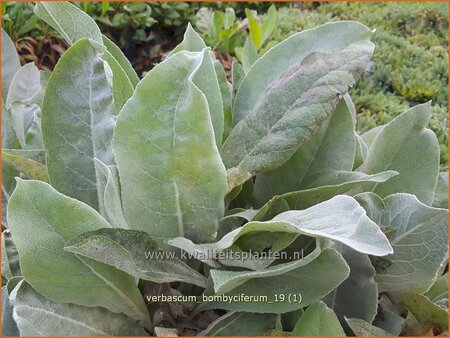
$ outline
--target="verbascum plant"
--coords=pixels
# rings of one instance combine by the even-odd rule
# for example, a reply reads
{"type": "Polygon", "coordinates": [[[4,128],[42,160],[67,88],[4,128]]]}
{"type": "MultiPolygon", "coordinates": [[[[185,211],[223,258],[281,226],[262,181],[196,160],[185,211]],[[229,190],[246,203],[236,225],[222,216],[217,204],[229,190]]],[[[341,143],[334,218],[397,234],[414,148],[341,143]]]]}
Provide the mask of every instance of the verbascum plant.
{"type": "Polygon", "coordinates": [[[372,31],[360,23],[348,21],[330,23],[294,35],[269,50],[245,71],[237,62],[233,67],[233,82],[228,84],[223,68],[192,27],[188,26],[183,42],[141,80],[118,48],[103,35],[90,17],[69,2],[36,3],[35,14],[59,31],[71,46],[64,54],[48,78],[31,64],[21,67],[5,33],[3,37],[3,116],[3,199],[7,212],[3,222],[3,334],[62,336],[71,335],[291,335],[295,336],[424,334],[432,330],[447,330],[447,310],[442,306],[447,298],[447,195],[446,176],[439,173],[439,146],[434,133],[426,128],[430,115],[430,103],[414,106],[387,124],[360,135],[355,132],[355,110],[348,92],[365,70],[373,52],[372,31]]]}

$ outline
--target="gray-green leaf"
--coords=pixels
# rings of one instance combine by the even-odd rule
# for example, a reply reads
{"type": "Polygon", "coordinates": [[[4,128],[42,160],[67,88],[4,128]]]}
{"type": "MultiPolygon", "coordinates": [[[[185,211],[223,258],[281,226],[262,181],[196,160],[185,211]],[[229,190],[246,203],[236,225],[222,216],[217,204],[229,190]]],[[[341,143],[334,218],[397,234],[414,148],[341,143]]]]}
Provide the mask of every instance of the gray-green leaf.
{"type": "Polygon", "coordinates": [[[129,80],[134,88],[139,82],[139,78],[132,66],[130,62],[118,46],[112,42],[109,38],[104,35],[102,37],[103,43],[107,49],[110,54],[115,58],[121,67],[127,75],[129,80]]]}
{"type": "Polygon", "coordinates": [[[2,29],[2,66],[1,70],[2,76],[2,96],[3,100],[6,100],[9,88],[12,80],[15,74],[20,68],[20,62],[19,57],[14,44],[8,34],[2,29]]]}
{"type": "Polygon", "coordinates": [[[335,249],[343,256],[350,268],[350,275],[346,280],[328,295],[324,298],[324,302],[341,318],[346,317],[351,317],[360,318],[369,322],[372,322],[377,312],[378,296],[378,288],[374,279],[375,271],[368,256],[352,249],[341,244],[335,244],[335,249]]]}
{"type": "Polygon", "coordinates": [[[11,296],[14,307],[14,316],[21,335],[24,336],[147,336],[148,334],[132,319],[122,314],[116,314],[99,307],[86,307],[73,304],[65,304],[53,302],[47,299],[37,292],[27,283],[23,280],[14,290],[11,296]]]}
{"type": "Polygon", "coordinates": [[[102,306],[113,312],[122,312],[140,321],[145,325],[149,325],[148,313],[140,293],[135,283],[134,278],[118,270],[98,262],[64,251],[64,243],[75,236],[85,232],[111,227],[108,223],[93,209],[81,202],[60,194],[49,185],[39,181],[28,181],[18,180],[17,186],[9,201],[7,216],[13,240],[17,247],[23,276],[39,293],[53,301],[64,303],[68,302],[88,306],[102,306]]]}
{"type": "Polygon", "coordinates": [[[207,307],[239,311],[261,313],[284,313],[304,307],[322,298],[348,277],[349,269],[343,258],[334,249],[326,249],[319,256],[311,254],[300,260],[271,267],[259,271],[245,272],[239,272],[212,270],[221,273],[214,276],[215,282],[221,282],[223,286],[227,280],[233,280],[233,285],[236,281],[235,288],[224,295],[232,297],[242,295],[261,297],[267,297],[266,301],[220,302],[209,303],[207,307]],[[296,295],[296,301],[286,301],[275,301],[281,294],[288,300],[289,295],[296,295]],[[236,278],[240,275],[242,280],[238,282],[236,278]]]}
{"type": "MultiPolygon", "coordinates": [[[[193,83],[203,92],[207,99],[212,123],[217,146],[220,146],[222,142],[222,137],[224,130],[224,107],[222,97],[222,91],[220,87],[218,78],[221,65],[217,60],[214,60],[212,52],[204,54],[202,63],[196,72],[192,79],[193,83]]],[[[207,46],[198,34],[194,30],[190,24],[188,24],[183,41],[176,47],[172,51],[169,56],[181,51],[198,52],[202,52],[207,46]]]]}
{"type": "Polygon", "coordinates": [[[408,110],[383,127],[375,137],[368,151],[367,158],[358,171],[370,174],[387,170],[396,170],[400,175],[387,182],[377,184],[371,189],[382,198],[394,193],[408,193],[413,194],[422,202],[428,205],[432,203],[439,170],[439,145],[435,134],[426,127],[431,114],[431,103],[425,103],[414,107],[408,110]]]}
{"type": "Polygon", "coordinates": [[[310,305],[300,318],[292,332],[292,336],[346,336],[336,315],[333,310],[327,307],[325,303],[320,301],[310,305]]]}
{"type": "Polygon", "coordinates": [[[301,145],[308,141],[336,108],[340,96],[346,93],[366,67],[374,46],[368,39],[372,33],[367,27],[355,22],[338,22],[324,25],[317,28],[296,34],[271,49],[253,65],[239,88],[235,103],[234,122],[235,126],[222,148],[221,153],[227,168],[234,168],[235,176],[248,177],[257,173],[274,169],[286,162],[297,150],[301,145]],[[297,95],[288,95],[294,91],[297,95]]]}
{"type": "Polygon", "coordinates": [[[193,82],[193,78],[202,62],[209,52],[205,51],[200,53],[188,52],[179,52],[170,57],[150,71],[137,87],[133,97],[126,103],[119,116],[115,130],[113,145],[121,182],[124,213],[131,228],[145,231],[154,237],[172,238],[178,236],[185,236],[199,242],[213,241],[218,225],[218,220],[223,216],[224,208],[223,200],[227,189],[225,168],[220,158],[216,145],[206,97],[193,82]]]}
{"type": "Polygon", "coordinates": [[[77,41],[84,38],[88,38],[98,42],[98,43],[102,43],[102,35],[99,28],[93,19],[83,11],[74,5],[68,2],[37,2],[34,9],[34,13],[48,24],[58,31],[69,44],[73,44],[77,41]]]}
{"type": "Polygon", "coordinates": [[[100,57],[99,53],[86,38],[77,42],[67,50],[58,62],[49,80],[42,105],[42,130],[44,146],[47,152],[47,162],[48,172],[51,184],[59,191],[86,203],[98,210],[99,206],[99,200],[97,190],[97,174],[93,158],[97,158],[106,164],[114,164],[111,142],[114,125],[112,91],[107,79],[104,62],[100,57]]]}
{"type": "Polygon", "coordinates": [[[167,283],[176,281],[180,281],[197,285],[202,287],[206,287],[206,278],[202,275],[188,266],[178,257],[170,257],[168,252],[165,252],[159,249],[157,244],[147,233],[140,231],[124,229],[100,229],[100,230],[84,233],[73,238],[65,244],[65,250],[77,254],[81,255],[112,266],[129,274],[138,278],[152,281],[156,283],[167,283]]]}
{"type": "Polygon", "coordinates": [[[388,236],[395,253],[384,257],[394,262],[391,266],[376,275],[376,279],[380,292],[385,291],[410,292],[422,293],[428,290],[438,276],[442,266],[448,258],[447,238],[448,210],[433,208],[420,202],[415,196],[407,194],[394,194],[384,199],[385,208],[380,223],[396,230],[388,236]]]}
{"type": "MultiPolygon", "coordinates": [[[[343,98],[335,110],[327,120],[323,123],[318,132],[314,135],[301,147],[296,152],[289,160],[277,169],[258,175],[255,182],[254,197],[259,203],[263,203],[269,200],[273,196],[311,187],[317,187],[324,184],[312,184],[310,179],[325,169],[332,171],[351,171],[354,162],[355,144],[354,129],[352,116],[346,101],[343,98]]],[[[328,183],[329,184],[335,184],[338,182],[328,183]]]]}

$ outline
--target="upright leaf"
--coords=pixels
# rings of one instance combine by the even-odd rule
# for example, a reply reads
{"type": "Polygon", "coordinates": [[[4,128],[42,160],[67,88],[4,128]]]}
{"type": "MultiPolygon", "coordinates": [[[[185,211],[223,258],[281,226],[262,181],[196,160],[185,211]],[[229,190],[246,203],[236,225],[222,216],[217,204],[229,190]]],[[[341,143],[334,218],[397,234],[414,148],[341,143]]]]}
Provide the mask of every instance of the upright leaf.
{"type": "Polygon", "coordinates": [[[328,119],[323,123],[318,132],[314,135],[300,148],[296,152],[291,158],[277,169],[258,175],[255,182],[255,186],[253,194],[259,204],[266,202],[273,196],[307,188],[316,187],[320,185],[311,185],[311,178],[324,170],[343,170],[348,171],[352,169],[354,159],[355,145],[354,130],[352,116],[346,101],[342,99],[336,109],[328,119]]]}
{"type": "Polygon", "coordinates": [[[340,96],[345,94],[365,69],[374,47],[369,38],[372,32],[366,27],[356,22],[338,22],[324,25],[314,29],[298,33],[269,50],[253,65],[240,86],[235,102],[234,123],[235,127],[221,149],[221,153],[227,168],[231,168],[229,176],[234,177],[235,185],[258,173],[277,168],[291,157],[301,145],[308,141],[336,108],[340,96]]]}
{"type": "Polygon", "coordinates": [[[325,303],[320,301],[310,305],[300,318],[291,334],[293,336],[346,336],[340,324],[338,319],[332,309],[328,308],[325,303]]]}
{"type": "Polygon", "coordinates": [[[117,167],[113,165],[107,166],[99,160],[95,158],[95,164],[100,177],[99,180],[98,190],[100,201],[100,212],[105,219],[107,219],[114,228],[129,228],[123,213],[123,208],[121,198],[121,193],[120,182],[117,167]]]}
{"type": "Polygon", "coordinates": [[[9,88],[12,80],[15,74],[20,68],[20,62],[19,57],[14,44],[10,37],[2,28],[2,66],[1,70],[2,76],[2,96],[3,100],[6,100],[9,88]]]}
{"type": "Polygon", "coordinates": [[[223,214],[223,200],[227,190],[225,169],[220,158],[214,139],[214,135],[207,102],[205,96],[192,81],[207,52],[200,53],[186,52],[179,52],[170,57],[156,67],[141,81],[134,94],[121,111],[116,126],[113,143],[122,189],[122,200],[126,219],[131,228],[145,231],[155,237],[168,237],[185,236],[199,242],[213,241],[218,225],[218,220],[223,214]]]}
{"type": "Polygon", "coordinates": [[[139,83],[139,78],[132,66],[130,62],[117,45],[112,42],[109,38],[104,35],[102,37],[103,43],[107,49],[110,54],[115,58],[121,67],[127,75],[134,88],[139,83]]]}
{"type": "Polygon", "coordinates": [[[57,30],[61,35],[69,44],[73,44],[79,40],[85,38],[91,39],[99,43],[102,43],[102,35],[99,28],[93,19],[83,11],[74,5],[68,2],[37,2],[34,9],[34,13],[48,24],[57,30]]]}
{"type": "MultiPolygon", "coordinates": [[[[242,66],[245,73],[247,73],[252,65],[258,60],[259,56],[257,52],[257,49],[252,39],[251,38],[247,38],[242,49],[240,53],[240,58],[242,62],[242,66]]],[[[236,51],[237,55],[239,56],[238,52],[236,51]]]]}
{"type": "Polygon", "coordinates": [[[126,102],[132,95],[134,91],[134,88],[127,74],[115,57],[107,50],[102,51],[102,59],[106,61],[110,68],[112,73],[112,80],[111,82],[113,91],[114,105],[114,115],[117,115],[123,106],[126,102]]]}
{"type": "Polygon", "coordinates": [[[223,129],[222,142],[227,138],[231,130],[232,112],[232,85],[228,82],[226,74],[224,69],[221,63],[217,60],[215,60],[214,63],[216,73],[218,81],[222,99],[223,107],[223,116],[224,124],[223,129]]]}
{"type": "Polygon", "coordinates": [[[205,43],[198,33],[195,31],[190,23],[188,23],[182,42],[175,47],[170,53],[169,55],[172,55],[178,52],[183,51],[200,52],[207,47],[205,43]]]}
{"type": "Polygon", "coordinates": [[[425,103],[412,108],[402,114],[383,127],[374,139],[368,151],[367,158],[358,171],[370,174],[386,170],[396,170],[400,175],[386,183],[375,184],[373,191],[383,198],[391,194],[400,192],[413,194],[423,203],[431,205],[438,176],[439,166],[439,145],[435,134],[426,127],[431,114],[431,103],[425,103]]]}
{"type": "Polygon", "coordinates": [[[50,181],[55,188],[63,193],[86,203],[98,210],[99,204],[97,189],[97,175],[93,158],[97,158],[106,164],[114,163],[111,142],[114,125],[112,89],[108,83],[104,62],[100,57],[99,52],[92,46],[88,40],[84,39],[79,41],[67,50],[57,64],[49,80],[42,105],[42,130],[44,146],[47,152],[47,164],[50,181]]]}
{"type": "Polygon", "coordinates": [[[6,108],[10,110],[12,125],[22,148],[26,148],[26,143],[25,141],[26,135],[34,120],[34,115],[38,113],[42,98],[42,89],[39,69],[32,62],[25,65],[18,70],[14,76],[11,82],[6,101],[6,108]]]}
{"type": "Polygon", "coordinates": [[[423,293],[428,290],[436,279],[443,266],[448,258],[447,236],[448,218],[448,210],[433,208],[420,202],[415,196],[407,194],[394,194],[384,199],[385,208],[380,223],[395,230],[389,236],[391,244],[394,249],[394,253],[385,257],[394,263],[384,271],[377,274],[376,279],[380,292],[387,291],[423,293]]]}
{"type": "Polygon", "coordinates": [[[14,308],[14,316],[21,335],[24,336],[147,336],[148,334],[130,318],[122,314],[116,314],[99,307],[87,307],[71,304],[56,303],[47,299],[33,289],[27,282],[23,281],[17,286],[12,295],[14,308]]]}
{"type": "Polygon", "coordinates": [[[26,281],[32,285],[39,293],[53,301],[61,303],[71,303],[88,306],[99,306],[104,307],[113,312],[122,312],[142,322],[143,325],[149,325],[148,313],[140,293],[133,278],[127,274],[101,263],[64,251],[65,242],[75,236],[85,232],[110,227],[108,223],[93,209],[81,202],[63,195],[59,193],[46,183],[35,181],[27,181],[19,180],[17,187],[10,199],[7,216],[14,242],[18,249],[22,273],[26,281]]]}
{"type": "MultiPolygon", "coordinates": [[[[219,76],[221,76],[221,80],[223,83],[223,77],[221,73],[224,72],[222,67],[218,61],[214,59],[212,52],[205,54],[203,61],[193,78],[193,82],[205,95],[207,99],[217,145],[220,146],[222,142],[222,138],[224,130],[224,115],[223,88],[220,87],[219,76]]],[[[171,51],[170,56],[180,51],[198,52],[202,52],[206,45],[199,35],[194,30],[190,24],[188,24],[183,41],[171,51]]]]}
{"type": "Polygon", "coordinates": [[[108,63],[111,68],[113,75],[113,83],[116,114],[131,95],[132,95],[133,89],[139,81],[138,77],[132,66],[121,50],[110,40],[106,36],[102,35],[99,28],[93,19],[83,11],[74,5],[68,2],[38,2],[35,7],[35,14],[59,32],[69,44],[73,44],[81,39],[89,39],[107,48],[103,53],[103,57],[108,63]]]}

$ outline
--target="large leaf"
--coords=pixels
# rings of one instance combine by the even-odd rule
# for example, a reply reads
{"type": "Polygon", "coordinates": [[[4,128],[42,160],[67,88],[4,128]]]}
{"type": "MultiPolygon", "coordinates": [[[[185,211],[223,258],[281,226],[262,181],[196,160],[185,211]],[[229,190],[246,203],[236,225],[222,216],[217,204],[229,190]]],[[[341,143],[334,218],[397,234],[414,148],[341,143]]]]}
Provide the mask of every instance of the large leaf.
{"type": "Polygon", "coordinates": [[[174,238],[168,243],[183,250],[196,257],[200,254],[199,259],[212,266],[217,268],[217,263],[211,253],[216,255],[235,244],[239,245],[238,241],[262,232],[277,233],[286,233],[331,239],[347,245],[360,252],[380,256],[392,253],[392,249],[387,239],[376,224],[367,217],[364,210],[352,197],[341,195],[305,210],[286,211],[275,217],[270,221],[262,222],[253,221],[227,234],[218,242],[210,244],[196,244],[185,238],[174,238]],[[208,259],[200,259],[205,256],[208,259]]]}
{"type": "Polygon", "coordinates": [[[399,172],[399,176],[385,183],[376,184],[372,190],[382,198],[391,194],[401,192],[413,194],[423,203],[431,205],[438,176],[439,164],[439,144],[435,134],[430,130],[426,128],[431,112],[431,106],[429,102],[411,108],[387,124],[375,137],[368,151],[367,158],[358,171],[370,174],[387,170],[394,170],[399,172]]]}
{"type": "Polygon", "coordinates": [[[174,257],[170,257],[168,253],[158,248],[157,243],[146,233],[141,231],[122,229],[101,229],[96,231],[87,232],[77,236],[66,243],[65,250],[77,254],[93,259],[112,266],[133,276],[158,283],[167,283],[176,281],[180,281],[197,285],[202,287],[206,287],[206,278],[191,268],[178,258],[174,257]]]}
{"type": "Polygon", "coordinates": [[[126,102],[132,95],[134,91],[134,88],[127,74],[120,64],[109,51],[99,46],[98,49],[103,51],[102,52],[101,58],[106,61],[110,68],[112,73],[112,80],[111,82],[113,91],[114,105],[114,115],[117,115],[123,106],[126,102]]]}
{"type": "Polygon", "coordinates": [[[139,78],[132,66],[130,62],[117,45],[112,42],[109,38],[104,35],[102,37],[103,43],[107,49],[110,54],[115,58],[121,67],[127,75],[129,80],[134,88],[138,84],[139,78]]]}
{"type": "MultiPolygon", "coordinates": [[[[260,204],[266,202],[273,196],[286,193],[293,191],[302,190],[311,185],[311,178],[325,169],[332,171],[350,171],[353,165],[355,149],[355,142],[353,120],[347,103],[343,98],[330,118],[323,123],[318,132],[314,135],[301,147],[297,151],[289,160],[278,168],[269,172],[258,175],[255,182],[254,197],[260,204]]],[[[316,187],[320,185],[314,185],[311,187],[316,187]]]]}
{"type": "Polygon", "coordinates": [[[376,275],[376,279],[380,291],[416,292],[420,294],[428,290],[437,277],[448,256],[447,238],[448,210],[429,207],[419,201],[415,196],[407,194],[394,194],[384,199],[385,208],[380,223],[396,230],[388,236],[395,253],[385,257],[393,262],[390,267],[376,275]]]}
{"type": "Polygon", "coordinates": [[[117,114],[128,98],[131,97],[134,88],[140,80],[131,65],[120,49],[110,40],[101,34],[100,29],[92,18],[79,8],[68,2],[40,2],[36,4],[35,11],[36,15],[45,21],[59,32],[69,44],[73,44],[82,39],[90,39],[101,46],[104,45],[102,53],[102,58],[107,62],[111,69],[112,73],[112,82],[114,98],[115,112],[117,114]]]}
{"type": "Polygon", "coordinates": [[[90,16],[74,5],[68,2],[37,2],[34,9],[34,13],[48,24],[57,30],[61,35],[69,44],[73,44],[77,41],[84,38],[88,38],[102,44],[102,35],[99,28],[95,22],[90,16]]]}
{"type": "Polygon", "coordinates": [[[2,28],[2,66],[1,70],[2,76],[2,96],[3,100],[6,100],[9,88],[12,80],[15,74],[20,68],[20,62],[19,57],[14,44],[10,37],[2,28]]]}
{"type": "Polygon", "coordinates": [[[130,318],[122,314],[116,314],[99,307],[85,307],[73,304],[63,304],[50,301],[37,292],[27,283],[23,280],[14,290],[11,296],[14,307],[14,316],[18,327],[22,336],[144,336],[148,335],[145,331],[130,318]]]}
{"type": "Polygon", "coordinates": [[[231,280],[235,286],[231,291],[224,293],[229,297],[237,297],[232,299],[238,299],[242,295],[255,297],[252,299],[230,302],[225,300],[208,303],[207,307],[239,311],[261,313],[284,313],[304,307],[322,298],[346,279],[349,273],[349,269],[343,258],[333,249],[326,249],[317,257],[308,258],[311,254],[300,260],[271,267],[258,271],[247,272],[214,270],[213,278],[214,284],[220,286],[216,295],[222,296],[221,288],[226,291],[231,280]],[[285,295],[284,301],[281,301],[280,295],[285,295]]]}
{"type": "MultiPolygon", "coordinates": [[[[2,112],[1,116],[2,120],[2,148],[20,148],[20,145],[18,141],[17,137],[13,128],[10,112],[6,107],[4,100],[2,100],[2,112]]],[[[5,171],[4,169],[3,167],[3,171],[5,171]]]]}
{"type": "Polygon", "coordinates": [[[333,310],[328,308],[324,302],[318,302],[317,303],[311,304],[300,318],[291,334],[293,336],[346,336],[342,327],[341,326],[337,317],[333,310]]]}
{"type": "Polygon", "coordinates": [[[231,129],[232,109],[232,85],[228,82],[226,73],[221,63],[217,60],[215,60],[214,64],[218,82],[221,94],[223,105],[223,115],[224,125],[222,139],[225,140],[228,136],[231,129]]]}
{"type": "Polygon", "coordinates": [[[271,49],[254,64],[240,86],[235,101],[234,122],[235,126],[221,150],[227,168],[233,168],[230,172],[231,179],[237,185],[249,177],[259,172],[275,169],[289,159],[301,145],[308,141],[336,108],[340,96],[346,93],[366,67],[374,46],[368,39],[372,33],[367,27],[355,22],[338,22],[328,24],[296,34],[271,49]]]}
{"type": "Polygon", "coordinates": [[[34,119],[34,115],[38,113],[42,98],[42,89],[39,69],[32,62],[25,65],[18,70],[14,76],[11,82],[6,101],[6,108],[10,110],[12,125],[22,148],[25,148],[26,144],[25,140],[27,132],[31,126],[34,119]]]}
{"type": "Polygon", "coordinates": [[[145,325],[149,324],[147,310],[133,277],[106,265],[64,251],[64,243],[75,236],[85,232],[111,227],[108,223],[93,209],[81,202],[63,195],[59,193],[47,184],[39,181],[28,181],[18,180],[17,188],[11,197],[8,207],[8,224],[19,253],[21,269],[24,277],[39,293],[55,302],[70,303],[88,306],[102,306],[113,312],[122,312],[140,321],[145,325]]]}
{"type": "Polygon", "coordinates": [[[331,309],[333,309],[340,319],[344,317],[353,318],[360,318],[369,322],[372,322],[377,312],[378,296],[378,288],[374,279],[375,271],[368,256],[364,254],[355,251],[350,248],[336,243],[335,247],[340,253],[346,261],[350,268],[350,275],[346,280],[328,295],[323,299],[331,309]]]}
{"type": "MultiPolygon", "coordinates": [[[[217,72],[222,68],[219,62],[219,67],[215,66],[219,61],[214,60],[213,53],[210,52],[204,55],[203,61],[193,77],[192,81],[205,95],[208,102],[209,109],[217,146],[220,146],[222,142],[222,138],[224,130],[224,107],[222,99],[222,91],[219,85],[218,76],[217,72]]],[[[202,52],[206,45],[199,35],[194,30],[190,24],[188,24],[183,40],[178,46],[173,49],[170,55],[172,55],[180,51],[198,52],[202,52]]]]}
{"type": "Polygon", "coordinates": [[[79,41],[67,50],[57,64],[49,80],[42,105],[42,129],[44,145],[47,152],[47,164],[50,181],[55,188],[65,194],[84,202],[98,210],[99,202],[97,190],[97,175],[93,158],[97,158],[106,164],[113,164],[113,158],[111,142],[114,125],[112,89],[108,83],[104,62],[100,57],[98,51],[92,46],[88,40],[84,39],[79,41]]]}
{"type": "Polygon", "coordinates": [[[231,312],[221,317],[212,323],[203,331],[198,336],[264,336],[267,332],[275,327],[276,315],[272,314],[259,314],[240,312],[231,312]]]}
{"type": "Polygon", "coordinates": [[[218,220],[223,214],[223,200],[227,190],[225,169],[219,155],[216,145],[206,97],[193,83],[193,78],[208,52],[199,53],[189,52],[179,52],[170,57],[150,71],[137,87],[133,97],[126,103],[118,118],[113,141],[115,156],[119,172],[122,190],[122,199],[125,216],[131,228],[145,231],[154,237],[170,237],[185,236],[199,242],[213,241],[218,225],[218,220]]]}
{"type": "MultiPolygon", "coordinates": [[[[169,240],[169,244],[185,251],[200,260],[213,267],[219,267],[219,262],[225,265],[231,265],[227,259],[222,258],[218,254],[229,249],[234,252],[244,248],[249,245],[242,246],[242,242],[249,238],[256,237],[256,242],[260,242],[261,238],[256,236],[267,233],[269,242],[275,251],[280,251],[278,242],[286,239],[288,244],[299,235],[305,235],[315,237],[331,239],[345,244],[360,252],[380,256],[392,253],[392,249],[387,239],[376,224],[367,217],[364,210],[352,197],[341,195],[305,210],[287,211],[280,214],[269,221],[264,222],[252,221],[222,237],[218,242],[209,244],[195,244],[188,239],[179,237],[169,240]],[[286,234],[280,239],[278,234],[286,234]]],[[[239,266],[257,270],[271,263],[271,261],[254,262],[251,258],[249,262],[242,261],[239,266]]],[[[264,248],[257,248],[255,243],[249,247],[253,250],[260,250],[264,248]]],[[[232,266],[238,266],[235,261],[232,266]]]]}

